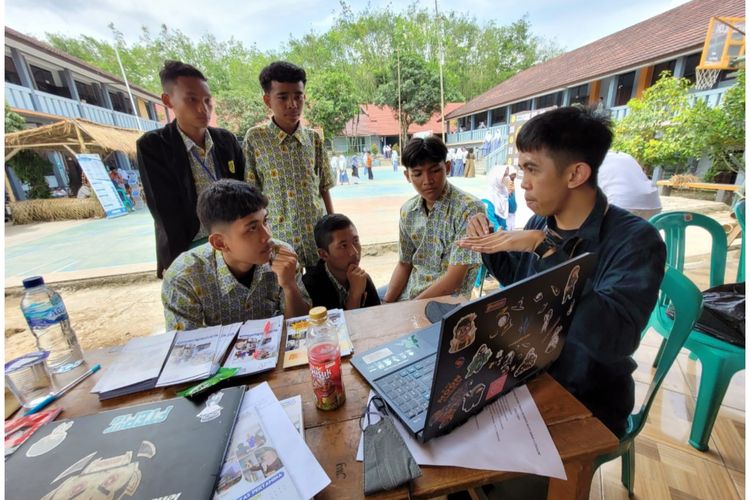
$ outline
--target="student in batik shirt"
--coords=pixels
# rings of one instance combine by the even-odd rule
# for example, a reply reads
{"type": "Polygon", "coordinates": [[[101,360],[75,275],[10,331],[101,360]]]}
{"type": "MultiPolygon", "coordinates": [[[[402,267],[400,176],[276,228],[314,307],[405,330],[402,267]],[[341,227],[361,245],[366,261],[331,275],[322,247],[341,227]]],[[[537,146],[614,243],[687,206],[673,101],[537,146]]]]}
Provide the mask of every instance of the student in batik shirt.
{"type": "Polygon", "coordinates": [[[209,232],[208,243],[189,250],[180,255],[165,273],[162,294],[167,329],[189,329],[266,318],[283,313],[287,318],[303,315],[309,311],[310,301],[302,282],[296,255],[288,244],[273,239],[267,224],[267,198],[254,187],[237,180],[220,180],[210,185],[199,197],[197,210],[201,223],[209,232]]]}
{"type": "Polygon", "coordinates": [[[465,235],[469,219],[476,214],[484,212],[484,206],[478,199],[451,185],[447,179],[451,164],[446,162],[447,147],[436,135],[425,138],[414,138],[403,148],[402,163],[406,168],[404,173],[407,180],[413,185],[418,194],[401,206],[399,226],[399,262],[394,270],[383,302],[429,298],[458,293],[469,297],[480,262],[479,256],[455,245],[455,241],[465,235]]]}
{"type": "Polygon", "coordinates": [[[261,71],[259,79],[264,92],[263,101],[273,114],[270,122],[251,128],[247,133],[244,140],[243,149],[246,162],[246,182],[258,187],[269,199],[269,226],[276,236],[291,244],[305,267],[315,266],[318,259],[313,232],[316,222],[325,215],[334,212],[329,190],[334,186],[334,180],[320,134],[303,126],[300,121],[304,104],[306,75],[304,70],[288,62],[274,62],[261,71]]]}

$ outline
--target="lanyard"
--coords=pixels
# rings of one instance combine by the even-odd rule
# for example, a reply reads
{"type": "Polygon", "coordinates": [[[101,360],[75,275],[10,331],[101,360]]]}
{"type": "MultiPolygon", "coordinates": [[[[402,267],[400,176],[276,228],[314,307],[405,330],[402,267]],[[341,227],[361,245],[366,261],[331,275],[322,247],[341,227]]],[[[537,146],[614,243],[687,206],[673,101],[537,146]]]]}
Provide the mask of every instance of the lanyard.
{"type": "MultiPolygon", "coordinates": [[[[193,155],[193,156],[199,163],[208,175],[213,182],[217,181],[217,176],[209,170],[205,163],[195,151],[193,148],[191,151],[193,155]]],[[[211,154],[213,154],[213,149],[212,147],[211,154]]]]}

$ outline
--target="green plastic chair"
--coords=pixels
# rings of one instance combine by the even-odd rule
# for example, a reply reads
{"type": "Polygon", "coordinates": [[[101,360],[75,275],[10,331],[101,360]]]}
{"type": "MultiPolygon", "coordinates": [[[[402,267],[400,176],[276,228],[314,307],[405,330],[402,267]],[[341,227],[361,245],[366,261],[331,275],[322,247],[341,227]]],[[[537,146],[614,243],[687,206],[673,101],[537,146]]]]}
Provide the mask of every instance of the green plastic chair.
{"type": "MultiPolygon", "coordinates": [[[[693,327],[702,310],[702,295],[696,286],[678,270],[667,265],[664,277],[660,286],[659,300],[651,315],[652,320],[656,318],[667,327],[664,346],[653,378],[646,394],[643,404],[638,412],[629,416],[626,433],[620,440],[618,448],[614,452],[596,457],[594,470],[609,461],[622,456],[621,480],[628,492],[629,496],[633,496],[633,489],[635,473],[635,457],[634,440],[644,426],[656,394],[693,327]],[[670,304],[674,311],[674,321],[666,313],[670,304]]],[[[642,335],[648,330],[648,325],[642,335]]]]}
{"type": "MultiPolygon", "coordinates": [[[[691,359],[700,359],[702,371],[689,442],[695,448],[701,451],[708,450],[708,442],[722,401],[732,377],[736,372],[745,368],[745,349],[728,343],[694,329],[683,346],[691,352],[691,359]]],[[[688,212],[670,212],[656,215],[649,220],[659,231],[664,231],[667,248],[667,264],[681,271],[684,265],[685,239],[685,229],[689,226],[700,226],[707,230],[712,238],[712,245],[710,275],[710,288],[723,284],[726,265],[727,244],[726,235],[721,225],[713,219],[700,214],[688,212]]],[[[669,324],[653,316],[648,324],[664,337],[669,324]]],[[[665,346],[664,341],[653,366],[657,364],[665,346]]]]}
{"type": "Polygon", "coordinates": [[[741,229],[741,245],[738,268],[737,275],[737,283],[745,281],[745,201],[744,198],[735,204],[734,211],[737,221],[741,229]]]}

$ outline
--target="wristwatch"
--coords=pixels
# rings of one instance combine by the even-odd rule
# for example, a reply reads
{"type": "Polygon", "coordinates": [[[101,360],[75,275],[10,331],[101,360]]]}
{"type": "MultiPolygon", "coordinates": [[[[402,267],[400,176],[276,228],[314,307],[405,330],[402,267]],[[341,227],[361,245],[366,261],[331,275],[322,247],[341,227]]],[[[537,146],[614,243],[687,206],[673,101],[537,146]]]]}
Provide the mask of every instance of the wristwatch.
{"type": "Polygon", "coordinates": [[[535,247],[534,252],[540,259],[544,258],[544,257],[550,249],[554,249],[557,247],[557,243],[554,240],[549,234],[546,227],[544,231],[545,236],[541,243],[540,243],[535,247]]]}

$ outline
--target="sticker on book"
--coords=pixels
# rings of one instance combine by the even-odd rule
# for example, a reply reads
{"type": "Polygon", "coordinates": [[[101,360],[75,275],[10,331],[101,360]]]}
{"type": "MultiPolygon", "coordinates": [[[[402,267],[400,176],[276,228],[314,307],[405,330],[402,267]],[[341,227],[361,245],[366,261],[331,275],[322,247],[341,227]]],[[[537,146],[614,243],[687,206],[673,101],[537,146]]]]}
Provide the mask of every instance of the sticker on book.
{"type": "Polygon", "coordinates": [[[568,277],[567,283],[563,292],[562,304],[564,304],[573,297],[576,285],[578,281],[579,277],[580,266],[576,265],[571,271],[568,277]]]}
{"type": "Polygon", "coordinates": [[[467,373],[464,378],[467,379],[473,375],[478,373],[492,356],[492,351],[486,344],[482,344],[475,354],[472,360],[467,368],[467,373]]]}
{"type": "Polygon", "coordinates": [[[449,353],[454,354],[470,346],[474,342],[476,335],[476,327],[475,322],[477,315],[474,313],[470,313],[460,319],[453,330],[453,337],[450,341],[449,353]]]}
{"type": "Polygon", "coordinates": [[[50,434],[42,438],[31,446],[26,452],[27,457],[31,458],[43,455],[60,445],[68,436],[67,432],[73,425],[73,421],[62,422],[53,428],[50,434]]]}
{"type": "Polygon", "coordinates": [[[223,391],[219,391],[219,392],[211,394],[206,401],[204,409],[195,416],[200,419],[201,423],[205,423],[214,420],[220,416],[223,408],[219,403],[223,397],[223,391]]]}

